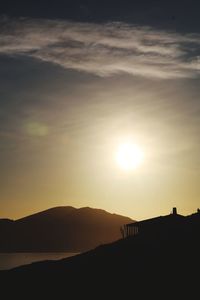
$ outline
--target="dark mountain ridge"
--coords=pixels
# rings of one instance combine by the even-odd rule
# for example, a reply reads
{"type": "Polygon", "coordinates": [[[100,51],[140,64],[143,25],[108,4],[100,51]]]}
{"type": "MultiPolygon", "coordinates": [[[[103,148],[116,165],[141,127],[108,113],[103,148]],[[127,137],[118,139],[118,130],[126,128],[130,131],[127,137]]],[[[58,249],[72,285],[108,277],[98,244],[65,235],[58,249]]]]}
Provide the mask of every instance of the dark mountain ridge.
{"type": "Polygon", "coordinates": [[[120,238],[120,226],[131,221],[130,218],[121,216],[116,214],[112,214],[100,209],[95,209],[87,207],[79,208],[79,209],[69,206],[65,207],[55,207],[14,221],[10,220],[0,220],[0,252],[54,252],[60,251],[79,252],[88,250],[102,244],[111,242],[120,238]]]}

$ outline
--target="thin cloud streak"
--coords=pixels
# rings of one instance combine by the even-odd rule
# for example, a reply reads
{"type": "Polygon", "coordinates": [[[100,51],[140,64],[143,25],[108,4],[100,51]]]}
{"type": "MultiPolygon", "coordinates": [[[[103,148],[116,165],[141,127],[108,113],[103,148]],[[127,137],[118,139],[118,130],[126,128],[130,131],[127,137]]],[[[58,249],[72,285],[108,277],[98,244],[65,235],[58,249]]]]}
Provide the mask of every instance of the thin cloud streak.
{"type": "Polygon", "coordinates": [[[100,76],[108,76],[120,73],[127,73],[134,76],[139,76],[162,79],[185,78],[189,78],[198,77],[200,73],[200,35],[196,34],[183,34],[158,30],[148,27],[136,26],[123,23],[108,23],[104,24],[84,23],[80,23],[57,20],[40,20],[24,18],[18,19],[12,19],[3,17],[0,22],[0,54],[12,55],[24,55],[44,61],[57,64],[66,69],[73,69],[90,73],[100,76]]]}

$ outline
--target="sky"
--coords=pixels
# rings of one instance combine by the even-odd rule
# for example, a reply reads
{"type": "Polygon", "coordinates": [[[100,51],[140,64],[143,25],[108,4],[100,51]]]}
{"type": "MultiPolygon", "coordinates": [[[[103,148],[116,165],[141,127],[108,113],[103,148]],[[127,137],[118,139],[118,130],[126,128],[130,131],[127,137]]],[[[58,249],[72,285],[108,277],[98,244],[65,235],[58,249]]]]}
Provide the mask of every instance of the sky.
{"type": "Polygon", "coordinates": [[[159,1],[155,0],[101,1],[11,1],[7,0],[0,3],[0,217],[16,219],[29,214],[55,206],[71,206],[80,207],[87,206],[104,209],[110,212],[125,215],[137,220],[170,213],[172,207],[176,206],[179,213],[186,215],[195,211],[200,205],[200,99],[200,21],[199,16],[200,4],[196,1],[159,1]],[[117,148],[127,141],[139,146],[144,154],[143,162],[136,170],[122,170],[116,160],[117,148]]]}

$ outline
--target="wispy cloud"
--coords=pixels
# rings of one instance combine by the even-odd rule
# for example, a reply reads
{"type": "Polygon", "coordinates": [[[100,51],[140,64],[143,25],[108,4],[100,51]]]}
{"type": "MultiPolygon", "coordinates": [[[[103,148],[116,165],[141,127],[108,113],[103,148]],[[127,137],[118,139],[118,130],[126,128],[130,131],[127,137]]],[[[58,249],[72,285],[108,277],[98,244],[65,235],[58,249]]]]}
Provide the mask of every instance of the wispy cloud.
{"type": "Polygon", "coordinates": [[[12,19],[3,17],[0,22],[0,53],[8,55],[24,55],[45,61],[58,64],[64,68],[74,69],[91,73],[101,76],[107,76],[123,72],[133,75],[163,79],[174,78],[185,78],[196,77],[200,75],[200,35],[196,34],[183,34],[158,30],[148,27],[135,26],[123,23],[108,23],[104,24],[80,23],[57,20],[38,20],[25,18],[17,19],[12,19]]]}

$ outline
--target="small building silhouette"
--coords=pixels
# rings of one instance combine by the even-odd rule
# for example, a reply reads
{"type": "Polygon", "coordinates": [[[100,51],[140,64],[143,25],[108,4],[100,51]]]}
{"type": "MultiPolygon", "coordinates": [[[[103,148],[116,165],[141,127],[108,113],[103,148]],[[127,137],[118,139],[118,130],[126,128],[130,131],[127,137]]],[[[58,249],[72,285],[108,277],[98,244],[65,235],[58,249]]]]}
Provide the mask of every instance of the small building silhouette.
{"type": "Polygon", "coordinates": [[[172,213],[173,215],[177,215],[177,208],[175,207],[173,207],[172,213]]]}
{"type": "Polygon", "coordinates": [[[197,208],[197,212],[189,216],[184,216],[177,213],[177,208],[173,206],[172,212],[169,214],[165,216],[161,216],[148,219],[140,221],[127,224],[120,228],[123,239],[124,238],[142,233],[153,234],[157,234],[159,235],[164,233],[166,234],[170,234],[175,233],[179,231],[184,228],[185,225],[190,223],[191,224],[200,220],[200,210],[198,209],[197,208]]]}

